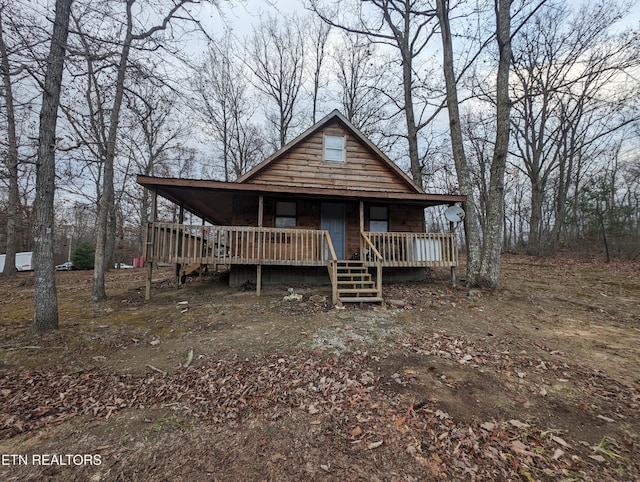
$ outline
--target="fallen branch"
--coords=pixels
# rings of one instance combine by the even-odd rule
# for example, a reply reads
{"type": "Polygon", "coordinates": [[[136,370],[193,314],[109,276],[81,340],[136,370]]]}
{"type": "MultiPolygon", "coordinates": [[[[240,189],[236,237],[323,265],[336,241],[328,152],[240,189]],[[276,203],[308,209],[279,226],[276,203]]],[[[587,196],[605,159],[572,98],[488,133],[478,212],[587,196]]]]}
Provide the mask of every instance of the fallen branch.
{"type": "Polygon", "coordinates": [[[2,347],[3,350],[8,351],[12,351],[26,349],[41,349],[41,347],[39,346],[23,346],[21,347],[2,347]]]}
{"type": "Polygon", "coordinates": [[[193,348],[190,348],[188,352],[187,359],[184,365],[182,366],[185,368],[190,367],[188,366],[192,363],[194,352],[193,348]]]}
{"type": "Polygon", "coordinates": [[[149,364],[146,364],[146,368],[147,367],[164,375],[167,375],[167,372],[164,371],[149,364]]]}

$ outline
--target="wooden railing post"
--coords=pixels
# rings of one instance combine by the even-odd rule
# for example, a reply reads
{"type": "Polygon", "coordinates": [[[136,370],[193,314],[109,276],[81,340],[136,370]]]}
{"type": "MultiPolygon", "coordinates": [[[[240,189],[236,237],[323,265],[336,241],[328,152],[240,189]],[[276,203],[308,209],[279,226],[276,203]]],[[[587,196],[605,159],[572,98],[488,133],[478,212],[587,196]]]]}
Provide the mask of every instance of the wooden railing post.
{"type": "Polygon", "coordinates": [[[145,300],[149,300],[151,295],[152,273],[152,266],[154,257],[155,235],[155,228],[153,223],[147,223],[146,235],[145,238],[144,261],[147,266],[147,276],[145,286],[145,300]]]}

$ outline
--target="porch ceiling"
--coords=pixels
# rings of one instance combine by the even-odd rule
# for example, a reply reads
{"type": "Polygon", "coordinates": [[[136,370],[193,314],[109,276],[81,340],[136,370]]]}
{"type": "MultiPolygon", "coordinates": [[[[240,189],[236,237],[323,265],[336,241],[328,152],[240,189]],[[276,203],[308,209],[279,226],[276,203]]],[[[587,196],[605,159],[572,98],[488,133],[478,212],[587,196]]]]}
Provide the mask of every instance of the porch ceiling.
{"type": "Polygon", "coordinates": [[[231,183],[216,181],[152,177],[137,175],[137,183],[156,192],[161,196],[195,214],[213,224],[226,225],[231,224],[234,193],[256,198],[259,194],[301,197],[330,200],[340,199],[345,201],[386,202],[397,204],[416,205],[424,207],[452,204],[465,201],[467,196],[418,193],[402,193],[348,189],[344,190],[270,185],[246,183],[231,183]]]}

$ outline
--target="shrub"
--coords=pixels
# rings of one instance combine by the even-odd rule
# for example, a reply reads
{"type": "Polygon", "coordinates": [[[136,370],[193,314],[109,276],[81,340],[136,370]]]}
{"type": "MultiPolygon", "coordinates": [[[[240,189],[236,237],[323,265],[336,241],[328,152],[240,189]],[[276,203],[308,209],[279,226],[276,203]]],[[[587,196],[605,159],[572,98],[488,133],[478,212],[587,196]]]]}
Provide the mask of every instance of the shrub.
{"type": "Polygon", "coordinates": [[[81,243],[76,247],[71,256],[71,260],[76,268],[81,269],[93,269],[94,265],[94,250],[92,246],[88,243],[81,243]]]}

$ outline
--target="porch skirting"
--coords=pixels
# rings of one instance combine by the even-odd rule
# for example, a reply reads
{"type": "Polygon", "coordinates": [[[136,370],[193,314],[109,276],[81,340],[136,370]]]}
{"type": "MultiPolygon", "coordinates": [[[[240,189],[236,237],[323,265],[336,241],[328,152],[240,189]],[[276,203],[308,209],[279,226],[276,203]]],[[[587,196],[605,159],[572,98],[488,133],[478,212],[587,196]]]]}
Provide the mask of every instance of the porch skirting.
{"type": "MultiPolygon", "coordinates": [[[[262,266],[262,286],[279,286],[296,287],[296,285],[327,286],[331,285],[327,269],[323,267],[308,267],[262,266]]],[[[422,281],[426,279],[426,273],[425,268],[383,268],[383,280],[393,282],[422,281]]],[[[229,283],[230,288],[239,288],[248,283],[255,284],[257,280],[256,265],[233,265],[230,270],[229,283]]],[[[375,267],[368,270],[375,276],[375,267]]]]}
{"type": "MultiPolygon", "coordinates": [[[[272,286],[285,285],[293,287],[303,284],[318,286],[330,286],[331,284],[327,269],[326,267],[267,266],[263,265],[261,278],[262,282],[262,286],[272,286]]],[[[232,288],[239,288],[248,283],[255,284],[257,280],[257,273],[255,265],[233,265],[230,270],[229,285],[232,288]]]]}

